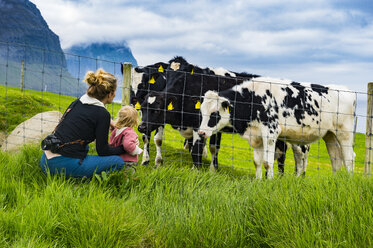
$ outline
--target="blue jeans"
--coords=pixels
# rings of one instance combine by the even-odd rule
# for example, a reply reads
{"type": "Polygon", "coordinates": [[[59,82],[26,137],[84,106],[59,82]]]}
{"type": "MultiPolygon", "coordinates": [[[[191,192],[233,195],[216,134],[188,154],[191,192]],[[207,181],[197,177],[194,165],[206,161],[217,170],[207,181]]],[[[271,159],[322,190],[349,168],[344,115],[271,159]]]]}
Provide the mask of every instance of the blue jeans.
{"type": "Polygon", "coordinates": [[[68,177],[76,177],[80,178],[85,177],[92,177],[94,173],[100,174],[102,171],[109,172],[114,171],[118,171],[123,169],[125,164],[122,158],[116,155],[110,156],[87,155],[84,160],[80,163],[80,159],[61,156],[56,157],[49,159],[47,159],[44,152],[40,161],[40,165],[43,172],[46,173],[47,169],[50,171],[51,175],[62,173],[68,177]]]}

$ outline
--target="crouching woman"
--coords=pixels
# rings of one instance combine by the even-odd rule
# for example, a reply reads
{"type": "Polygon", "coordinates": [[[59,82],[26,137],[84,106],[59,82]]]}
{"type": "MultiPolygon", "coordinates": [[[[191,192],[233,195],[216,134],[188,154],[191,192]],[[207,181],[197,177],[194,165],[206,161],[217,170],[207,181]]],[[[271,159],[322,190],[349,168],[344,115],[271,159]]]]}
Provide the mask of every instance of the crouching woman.
{"type": "Polygon", "coordinates": [[[70,104],[53,133],[55,140],[47,142],[43,141],[42,146],[44,152],[41,158],[40,163],[42,169],[45,174],[48,170],[51,174],[61,173],[69,177],[91,177],[95,173],[99,173],[103,171],[108,172],[116,170],[121,170],[124,166],[124,162],[119,155],[125,153],[123,146],[113,147],[109,146],[108,141],[108,135],[110,126],[114,124],[111,119],[110,114],[105,108],[105,104],[111,104],[115,96],[117,85],[117,79],[110,73],[108,73],[99,68],[95,73],[91,71],[87,72],[84,80],[89,86],[87,92],[81,97],[70,104]],[[88,144],[94,141],[96,139],[96,150],[98,155],[87,155],[88,151],[88,144]],[[53,144],[57,141],[58,145],[53,144]]]}

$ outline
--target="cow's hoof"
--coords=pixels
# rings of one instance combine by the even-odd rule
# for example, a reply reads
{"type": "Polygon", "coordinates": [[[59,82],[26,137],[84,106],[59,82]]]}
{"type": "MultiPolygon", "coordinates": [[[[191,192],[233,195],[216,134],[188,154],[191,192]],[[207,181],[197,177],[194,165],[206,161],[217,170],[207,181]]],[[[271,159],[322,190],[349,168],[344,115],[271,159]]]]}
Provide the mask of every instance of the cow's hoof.
{"type": "Polygon", "coordinates": [[[155,164],[156,168],[157,166],[161,166],[163,163],[163,159],[161,158],[156,158],[155,160],[155,164]]]}
{"type": "Polygon", "coordinates": [[[213,165],[210,165],[210,169],[209,169],[211,173],[213,173],[217,172],[217,168],[213,165]]]}
{"type": "Polygon", "coordinates": [[[149,165],[149,161],[143,161],[142,164],[144,166],[148,166],[149,165]]]}

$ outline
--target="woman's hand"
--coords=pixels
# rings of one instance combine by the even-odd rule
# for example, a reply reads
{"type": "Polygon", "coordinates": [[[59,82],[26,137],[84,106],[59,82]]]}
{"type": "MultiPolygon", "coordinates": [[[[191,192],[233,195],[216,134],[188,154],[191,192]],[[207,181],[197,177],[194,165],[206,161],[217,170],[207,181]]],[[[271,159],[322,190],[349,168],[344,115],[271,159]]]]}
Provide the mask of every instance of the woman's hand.
{"type": "Polygon", "coordinates": [[[112,120],[110,120],[110,131],[112,132],[114,130],[116,123],[116,121],[112,120]]]}

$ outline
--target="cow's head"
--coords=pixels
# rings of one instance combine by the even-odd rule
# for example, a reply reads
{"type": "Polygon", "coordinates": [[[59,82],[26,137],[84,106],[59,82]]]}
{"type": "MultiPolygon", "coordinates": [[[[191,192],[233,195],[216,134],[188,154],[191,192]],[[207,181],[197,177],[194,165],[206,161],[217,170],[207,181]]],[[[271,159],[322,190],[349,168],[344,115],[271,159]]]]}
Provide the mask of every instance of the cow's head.
{"type": "MultiPolygon", "coordinates": [[[[166,79],[165,72],[168,64],[160,62],[154,64],[143,67],[139,66],[132,69],[131,94],[131,104],[137,109],[139,109],[141,104],[144,100],[145,96],[151,91],[159,91],[163,90],[166,84],[166,79]]],[[[122,66],[121,67],[122,74],[123,73],[122,66]]]]}
{"type": "Polygon", "coordinates": [[[231,108],[229,100],[226,98],[219,96],[217,92],[213,91],[207,91],[204,96],[204,99],[201,105],[200,110],[202,117],[202,121],[198,131],[199,135],[206,138],[219,131],[225,127],[231,126],[230,121],[230,108],[231,108]]]}
{"type": "Polygon", "coordinates": [[[167,112],[175,111],[175,108],[177,104],[176,101],[177,100],[175,96],[169,95],[163,92],[152,92],[146,96],[144,101],[141,105],[142,117],[141,116],[142,121],[138,128],[139,132],[145,133],[152,132],[160,126],[164,125],[167,112]]]}

